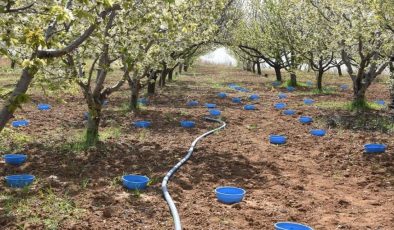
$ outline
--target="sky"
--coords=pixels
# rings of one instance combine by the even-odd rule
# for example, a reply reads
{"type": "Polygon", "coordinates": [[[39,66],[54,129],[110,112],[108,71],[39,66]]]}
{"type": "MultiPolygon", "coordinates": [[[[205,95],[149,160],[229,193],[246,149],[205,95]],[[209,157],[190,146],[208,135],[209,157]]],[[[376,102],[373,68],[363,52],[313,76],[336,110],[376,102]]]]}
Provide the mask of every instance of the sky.
{"type": "Polygon", "coordinates": [[[235,66],[237,65],[237,62],[235,58],[230,55],[226,48],[222,47],[210,52],[207,54],[200,57],[200,59],[202,62],[214,64],[219,64],[235,66]]]}

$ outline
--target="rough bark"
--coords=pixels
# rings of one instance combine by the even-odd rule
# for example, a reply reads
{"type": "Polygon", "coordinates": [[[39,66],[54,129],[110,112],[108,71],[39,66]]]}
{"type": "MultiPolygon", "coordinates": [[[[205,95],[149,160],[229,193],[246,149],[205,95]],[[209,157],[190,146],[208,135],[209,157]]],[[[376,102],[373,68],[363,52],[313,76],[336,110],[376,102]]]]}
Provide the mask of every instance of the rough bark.
{"type": "Polygon", "coordinates": [[[336,66],[337,70],[339,76],[343,76],[342,69],[341,70],[341,65],[338,65],[336,66]]]}
{"type": "MultiPolygon", "coordinates": [[[[169,69],[168,72],[168,80],[171,81],[173,80],[173,69],[169,69]]],[[[186,69],[185,71],[187,71],[186,69]]]]}
{"type": "Polygon", "coordinates": [[[297,82],[296,75],[295,73],[290,73],[290,86],[295,87],[297,86],[297,82]]]}
{"type": "Polygon", "coordinates": [[[257,73],[258,75],[262,75],[261,66],[260,67],[260,62],[256,62],[257,68],[257,73]]]}
{"type": "Polygon", "coordinates": [[[160,75],[159,84],[160,87],[164,87],[166,84],[166,77],[168,73],[168,69],[164,68],[161,73],[160,75]]]}
{"type": "Polygon", "coordinates": [[[139,80],[133,79],[128,81],[129,83],[130,88],[131,92],[130,104],[129,105],[131,110],[133,111],[137,111],[138,109],[138,100],[140,88],[140,84],[139,80]]]}
{"type": "Polygon", "coordinates": [[[390,62],[389,66],[390,74],[390,91],[391,103],[389,105],[389,109],[390,107],[393,112],[393,119],[394,117],[394,66],[393,62],[390,62]]]}
{"type": "Polygon", "coordinates": [[[316,74],[316,78],[317,88],[320,92],[323,90],[322,85],[322,81],[324,72],[325,71],[321,68],[320,67],[316,74]]]}
{"type": "Polygon", "coordinates": [[[277,66],[274,67],[274,68],[276,76],[276,80],[280,82],[282,82],[281,67],[277,66]]]}

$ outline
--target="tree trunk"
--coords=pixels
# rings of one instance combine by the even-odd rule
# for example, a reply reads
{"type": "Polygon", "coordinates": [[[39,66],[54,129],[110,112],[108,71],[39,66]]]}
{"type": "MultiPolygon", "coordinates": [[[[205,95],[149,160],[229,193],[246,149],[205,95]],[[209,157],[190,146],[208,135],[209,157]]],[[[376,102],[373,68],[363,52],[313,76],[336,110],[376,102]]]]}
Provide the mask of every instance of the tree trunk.
{"type": "Polygon", "coordinates": [[[130,105],[129,105],[131,110],[133,111],[137,111],[138,109],[138,100],[140,88],[140,85],[139,80],[131,79],[133,80],[129,81],[130,91],[131,89],[130,105]]]}
{"type": "Polygon", "coordinates": [[[337,70],[339,76],[343,76],[342,72],[341,65],[338,65],[336,66],[337,70]]]}
{"type": "Polygon", "coordinates": [[[183,66],[183,65],[181,62],[179,65],[179,74],[182,74],[183,66]]]}
{"type": "Polygon", "coordinates": [[[362,77],[358,76],[357,76],[353,82],[353,102],[352,102],[355,107],[363,107],[365,104],[365,95],[367,87],[363,85],[362,81],[362,77]]]}
{"type": "Polygon", "coordinates": [[[258,62],[256,63],[257,67],[257,73],[258,75],[262,75],[261,66],[260,67],[260,62],[258,62]]]}
{"type": "Polygon", "coordinates": [[[20,78],[12,93],[9,97],[7,101],[5,101],[2,108],[0,112],[0,132],[3,130],[8,121],[12,118],[15,111],[25,100],[24,96],[36,72],[35,70],[32,70],[27,67],[22,70],[22,73],[20,78]]]}
{"type": "Polygon", "coordinates": [[[11,60],[11,64],[10,65],[11,69],[15,69],[16,63],[16,61],[15,60],[11,60]]]}
{"type": "Polygon", "coordinates": [[[148,80],[147,89],[147,94],[150,95],[154,95],[155,93],[156,79],[152,78],[148,80]]]}
{"type": "Polygon", "coordinates": [[[184,71],[187,72],[188,72],[189,64],[185,64],[184,67],[184,71]]]}
{"type": "Polygon", "coordinates": [[[281,68],[277,66],[274,67],[276,76],[276,81],[282,82],[281,68]]]}
{"type": "Polygon", "coordinates": [[[168,73],[168,71],[166,68],[162,70],[159,81],[159,85],[160,87],[164,87],[166,83],[166,77],[168,73]]]}
{"type": "Polygon", "coordinates": [[[290,73],[290,86],[295,87],[297,86],[297,82],[296,75],[295,73],[290,73]]]}
{"type": "MultiPolygon", "coordinates": [[[[173,80],[173,69],[169,69],[168,72],[168,80],[171,81],[173,80]]],[[[187,68],[185,70],[187,73],[187,68]]]]}
{"type": "Polygon", "coordinates": [[[89,113],[87,126],[86,135],[86,142],[85,142],[87,146],[92,146],[96,145],[99,140],[99,126],[101,118],[101,105],[95,102],[89,105],[88,104],[89,109],[89,113]]]}
{"type": "Polygon", "coordinates": [[[321,93],[323,89],[322,86],[322,81],[324,72],[322,68],[321,67],[318,71],[316,76],[317,88],[321,93]]]}
{"type": "Polygon", "coordinates": [[[393,119],[394,117],[394,63],[392,62],[391,61],[389,65],[390,75],[390,91],[391,103],[389,105],[389,109],[390,107],[392,111],[393,109],[393,119]]]}
{"type": "Polygon", "coordinates": [[[255,73],[256,73],[256,62],[252,62],[252,72],[255,73]]]}

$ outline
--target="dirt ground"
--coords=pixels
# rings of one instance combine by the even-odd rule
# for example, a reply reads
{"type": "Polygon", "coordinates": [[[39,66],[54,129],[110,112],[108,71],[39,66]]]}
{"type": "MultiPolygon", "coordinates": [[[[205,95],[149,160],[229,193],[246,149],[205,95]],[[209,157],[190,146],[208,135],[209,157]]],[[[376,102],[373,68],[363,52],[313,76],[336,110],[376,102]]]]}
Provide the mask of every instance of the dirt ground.
{"type": "MultiPolygon", "coordinates": [[[[316,103],[349,101],[351,97],[351,90],[325,95],[308,95],[310,89],[303,87],[292,93],[270,86],[274,78],[270,73],[269,78],[246,73],[238,69],[215,66],[198,66],[188,73],[177,78],[155,96],[150,98],[150,104],[137,114],[123,110],[128,94],[127,88],[110,98],[101,129],[106,136],[98,147],[82,150],[78,149],[78,141],[74,137],[84,129],[82,115],[86,108],[80,94],[64,96],[62,104],[53,97],[45,98],[40,95],[33,95],[33,100],[49,102],[54,106],[50,112],[37,111],[32,103],[17,112],[16,117],[30,120],[31,125],[14,131],[28,139],[22,147],[10,140],[3,143],[8,148],[25,152],[29,157],[27,163],[20,167],[10,167],[0,160],[0,176],[18,173],[31,173],[38,178],[29,190],[13,190],[0,183],[0,229],[172,229],[173,221],[161,192],[161,180],[165,174],[187,151],[195,137],[219,125],[202,119],[209,112],[202,106],[190,108],[185,105],[188,100],[195,99],[202,104],[210,102],[217,104],[227,124],[225,129],[210,136],[199,143],[192,157],[170,181],[169,190],[175,201],[185,230],[198,229],[232,230],[245,229],[273,229],[273,223],[280,221],[292,221],[304,223],[316,229],[359,229],[394,230],[394,140],[392,131],[383,131],[367,125],[363,128],[337,125],[334,118],[343,117],[353,120],[358,117],[351,112],[304,105],[302,99],[307,97],[315,99],[316,103]],[[245,199],[239,204],[227,205],[216,202],[214,188],[224,185],[238,186],[246,190],[245,199]],[[152,186],[140,193],[130,192],[122,187],[120,177],[129,173],[143,174],[153,178],[152,186]],[[385,154],[371,156],[363,153],[363,145],[372,142],[384,143],[389,146],[385,154]],[[285,116],[272,106],[281,100],[298,113],[293,116],[285,116]],[[269,134],[282,134],[288,137],[287,144],[279,146],[269,144],[268,138],[269,134]],[[231,103],[230,99],[218,99],[217,92],[227,92],[230,97],[239,96],[244,98],[242,105],[231,103]],[[150,120],[154,125],[148,129],[135,129],[130,123],[137,120],[150,120]],[[197,127],[193,129],[184,129],[179,126],[179,121],[184,119],[197,121],[197,127]],[[312,137],[308,131],[315,127],[327,129],[326,137],[312,137]],[[241,93],[226,87],[230,83],[236,83],[250,89],[251,93],[241,93]],[[315,122],[309,125],[300,124],[297,118],[301,115],[313,116],[315,122]],[[245,103],[256,104],[258,111],[246,111],[242,109],[245,103]],[[247,102],[247,96],[255,92],[261,96],[259,101],[247,102]],[[280,91],[287,93],[289,98],[280,100],[276,97],[280,91]]],[[[382,83],[374,83],[369,91],[368,99],[388,99],[388,91],[382,83]]],[[[345,82],[350,85],[349,78],[343,77],[338,80],[327,77],[326,83],[336,87],[345,82]]],[[[385,109],[371,112],[370,117],[387,116],[385,109]]]]}

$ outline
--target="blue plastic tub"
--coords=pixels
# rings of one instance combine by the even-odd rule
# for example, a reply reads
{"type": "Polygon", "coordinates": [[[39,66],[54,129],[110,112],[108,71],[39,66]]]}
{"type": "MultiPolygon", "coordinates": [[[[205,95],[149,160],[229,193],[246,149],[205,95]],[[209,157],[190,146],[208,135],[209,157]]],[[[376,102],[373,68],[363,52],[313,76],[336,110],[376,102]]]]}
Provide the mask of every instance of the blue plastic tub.
{"type": "Polygon", "coordinates": [[[275,109],[279,109],[277,110],[281,109],[284,109],[286,107],[286,103],[277,103],[274,105],[275,109]]]}
{"type": "Polygon", "coordinates": [[[239,85],[232,83],[231,83],[227,85],[229,86],[227,87],[232,88],[239,87],[239,85]]]}
{"type": "Polygon", "coordinates": [[[137,128],[146,128],[150,127],[152,123],[149,121],[137,121],[133,122],[133,125],[137,128]]]}
{"type": "Polygon", "coordinates": [[[29,185],[33,182],[35,178],[33,175],[25,174],[21,174],[19,175],[14,175],[6,176],[5,178],[6,182],[9,187],[18,188],[22,188],[29,185]]]}
{"type": "Polygon", "coordinates": [[[194,121],[181,121],[180,123],[182,127],[187,128],[194,128],[196,124],[195,123],[194,121]]]}
{"type": "Polygon", "coordinates": [[[196,106],[200,103],[197,101],[195,101],[191,100],[193,101],[188,101],[187,103],[187,107],[188,106],[192,107],[190,106],[196,106]]]}
{"type": "Polygon", "coordinates": [[[146,98],[139,98],[137,101],[137,103],[144,105],[147,105],[149,102],[150,101],[146,98]]]}
{"type": "Polygon", "coordinates": [[[386,150],[387,146],[383,144],[373,143],[369,143],[371,144],[366,144],[364,145],[364,149],[365,153],[384,153],[386,150]]]}
{"type": "Polygon", "coordinates": [[[236,187],[226,186],[222,186],[224,187],[219,187],[215,189],[216,196],[219,202],[226,204],[231,204],[238,203],[242,201],[244,197],[246,192],[244,189],[236,187]]]}
{"type": "Polygon", "coordinates": [[[221,93],[218,93],[218,97],[223,99],[227,97],[227,94],[223,92],[219,92],[221,93]]]}
{"type": "Polygon", "coordinates": [[[84,112],[83,114],[83,118],[84,120],[88,120],[89,118],[89,112],[84,112]]]}
{"type": "Polygon", "coordinates": [[[256,106],[254,105],[245,105],[244,108],[244,110],[255,110],[256,108],[256,106]]]}
{"type": "Polygon", "coordinates": [[[216,109],[210,109],[209,112],[210,115],[213,116],[220,116],[221,115],[221,111],[216,109]]]}
{"type": "Polygon", "coordinates": [[[18,127],[22,127],[27,126],[29,125],[29,121],[27,120],[17,120],[19,121],[14,121],[12,122],[12,126],[16,128],[18,127]]]}
{"type": "Polygon", "coordinates": [[[216,108],[216,104],[208,103],[205,104],[206,108],[216,108]]]}
{"type": "Polygon", "coordinates": [[[232,97],[232,102],[235,103],[241,103],[241,98],[237,97],[233,98],[232,97]]]}
{"type": "Polygon", "coordinates": [[[379,105],[384,106],[385,105],[385,101],[383,100],[376,100],[375,103],[379,105]]]}
{"type": "Polygon", "coordinates": [[[5,163],[12,165],[19,165],[23,164],[26,160],[27,159],[27,155],[23,154],[5,154],[3,157],[5,161],[5,163]]]}
{"type": "Polygon", "coordinates": [[[283,84],[279,81],[275,81],[270,84],[275,87],[282,85],[280,84],[283,84]]]}
{"type": "Polygon", "coordinates": [[[270,135],[269,138],[269,140],[271,144],[275,144],[279,145],[284,144],[287,142],[287,137],[280,135],[270,135]]]}
{"type": "Polygon", "coordinates": [[[278,97],[279,99],[283,99],[287,98],[287,95],[283,93],[279,93],[278,97]]]}
{"type": "Polygon", "coordinates": [[[296,90],[296,88],[291,86],[289,86],[285,88],[290,92],[292,92],[296,90]]]}
{"type": "Polygon", "coordinates": [[[325,136],[326,132],[325,130],[321,129],[312,129],[311,131],[310,129],[310,134],[316,136],[325,136]]]}
{"type": "Polygon", "coordinates": [[[245,88],[237,86],[238,87],[233,88],[236,90],[242,92],[249,92],[249,90],[245,88]]]}
{"type": "Polygon", "coordinates": [[[312,87],[313,85],[314,84],[310,81],[307,81],[306,84],[308,87],[312,87]]]}
{"type": "Polygon", "coordinates": [[[304,104],[308,105],[312,105],[314,102],[314,100],[309,98],[307,98],[303,100],[304,104]]]}
{"type": "Polygon", "coordinates": [[[279,222],[274,225],[275,229],[276,230],[313,230],[313,228],[309,227],[309,226],[298,223],[292,222],[279,222]]]}
{"type": "Polygon", "coordinates": [[[341,90],[345,90],[349,88],[349,86],[345,84],[341,85],[340,88],[341,90]]]}
{"type": "Polygon", "coordinates": [[[289,110],[285,110],[284,109],[283,114],[286,115],[290,116],[295,114],[297,112],[295,110],[287,109],[289,110]]]}
{"type": "Polygon", "coordinates": [[[51,109],[51,105],[47,104],[38,104],[37,107],[37,109],[42,111],[46,111],[51,109]]]}
{"type": "Polygon", "coordinates": [[[303,123],[304,124],[308,124],[312,122],[313,122],[313,121],[312,117],[306,116],[302,116],[299,118],[299,122],[303,123]]]}
{"type": "Polygon", "coordinates": [[[148,183],[150,179],[146,176],[140,175],[131,174],[127,175],[124,175],[122,178],[123,185],[128,189],[133,190],[142,190],[146,189],[148,183]]]}
{"type": "Polygon", "coordinates": [[[251,94],[253,95],[250,95],[249,99],[252,100],[257,100],[261,97],[260,96],[256,94],[251,94]]]}

